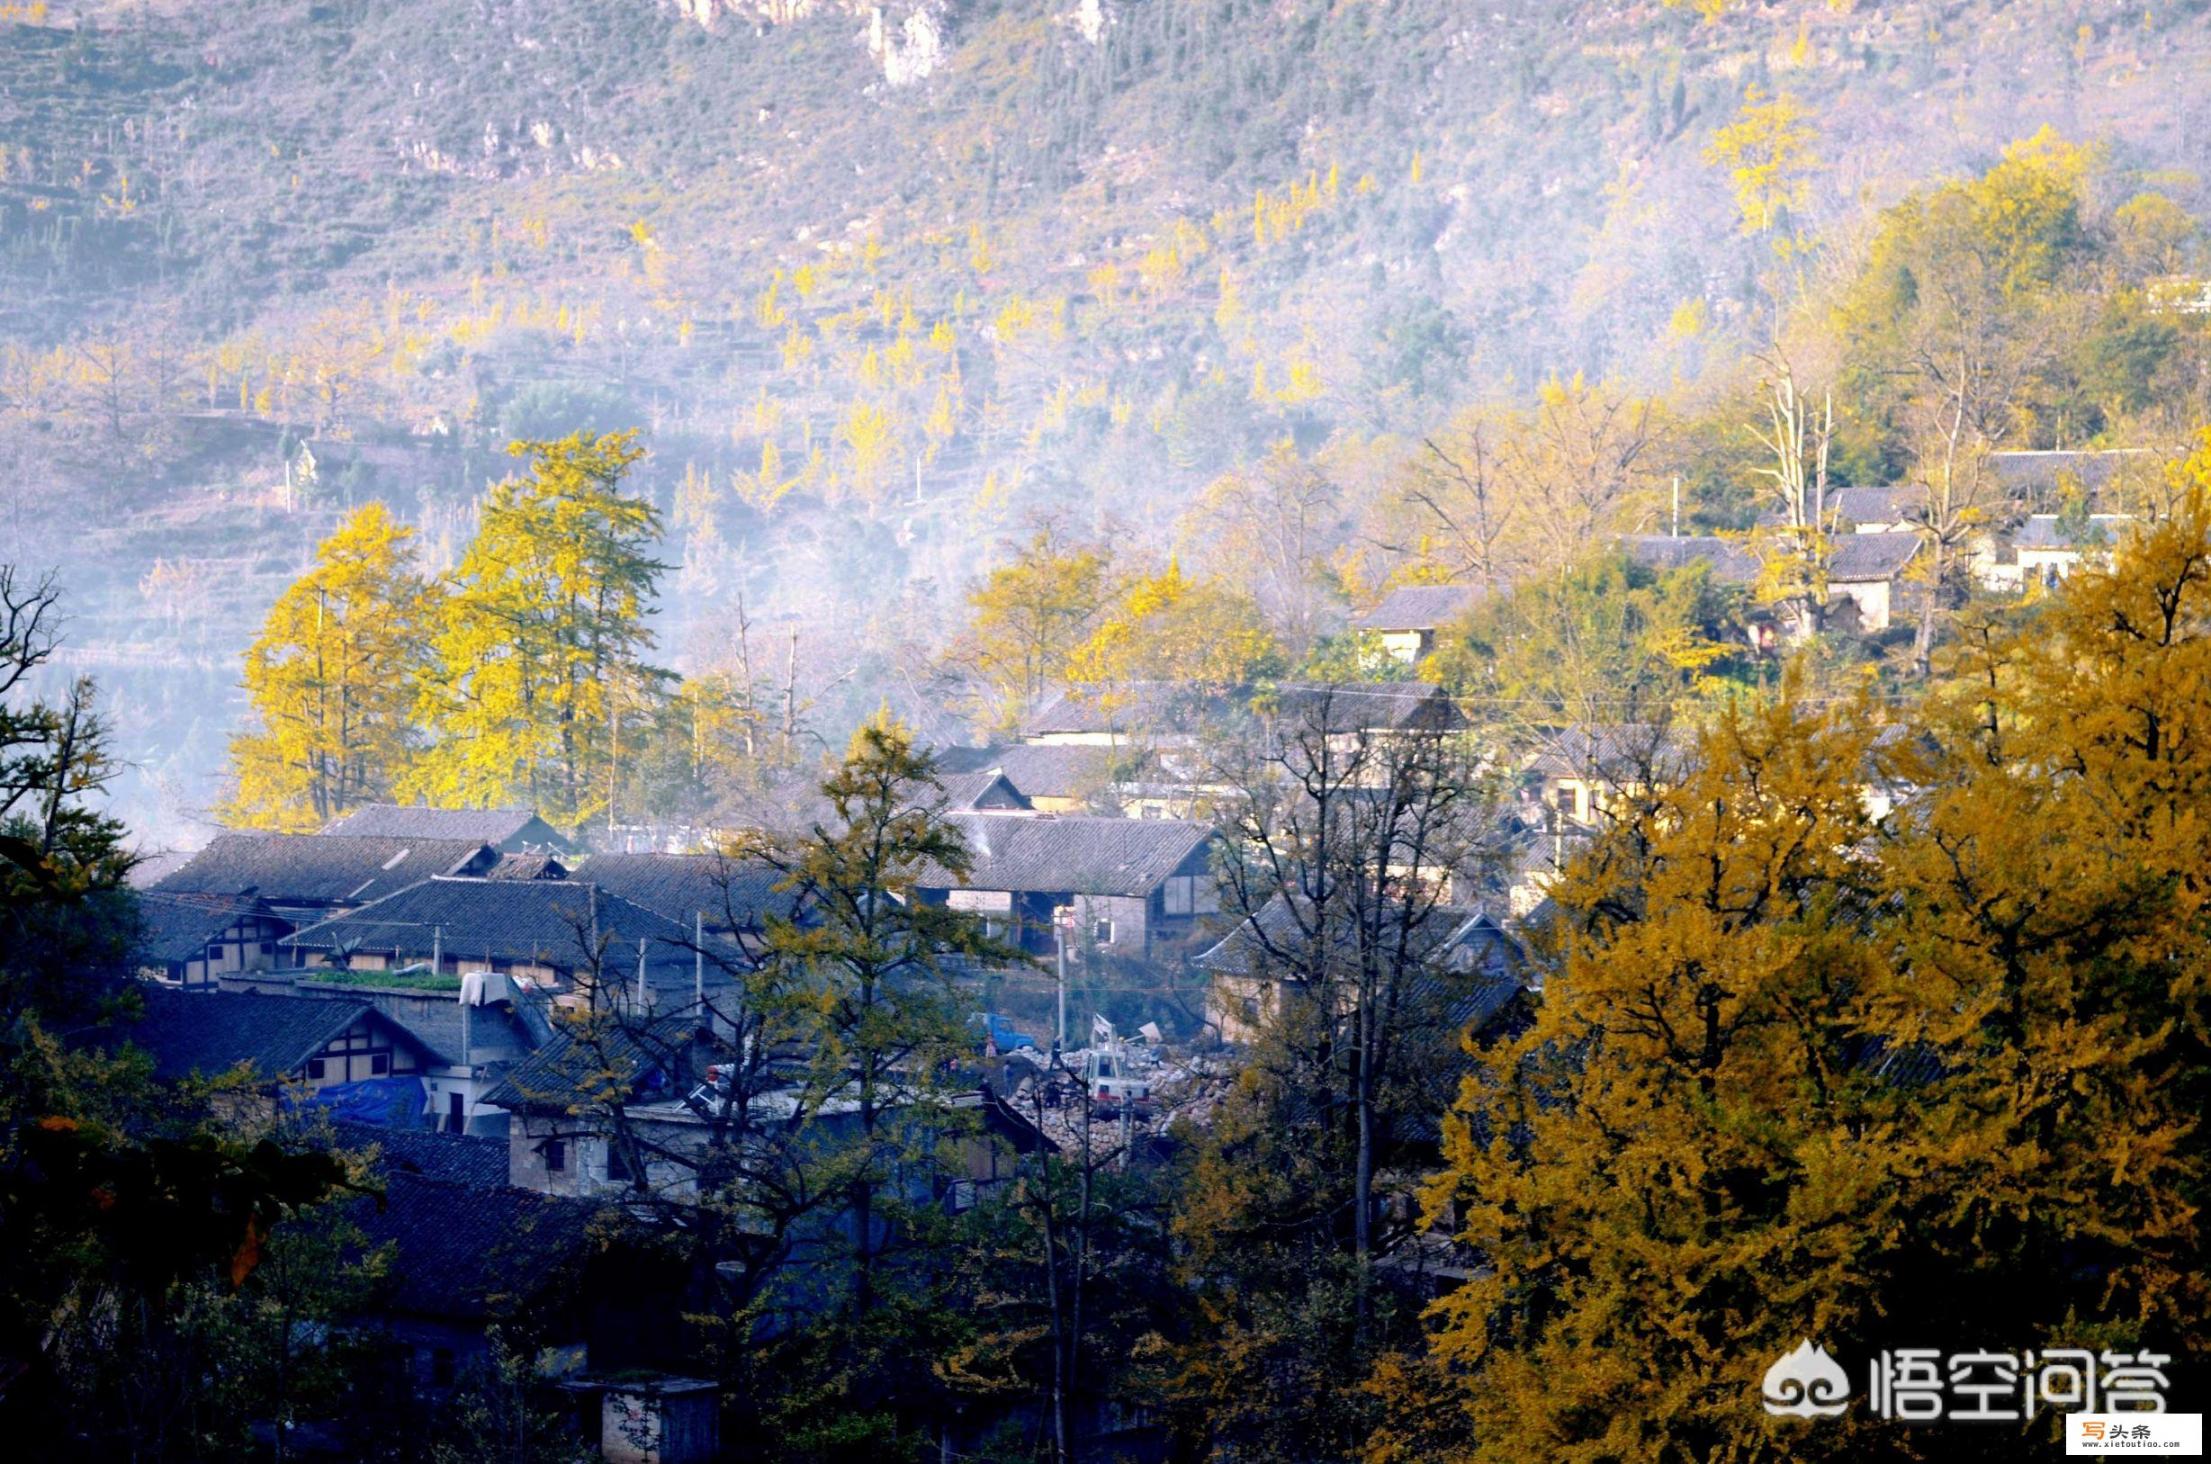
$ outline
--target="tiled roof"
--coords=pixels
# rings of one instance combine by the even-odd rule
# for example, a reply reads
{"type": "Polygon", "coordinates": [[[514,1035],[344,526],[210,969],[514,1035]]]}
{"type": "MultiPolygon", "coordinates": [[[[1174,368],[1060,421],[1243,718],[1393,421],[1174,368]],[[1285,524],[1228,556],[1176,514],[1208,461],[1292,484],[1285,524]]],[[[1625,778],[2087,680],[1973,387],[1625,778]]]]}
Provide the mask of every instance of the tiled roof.
{"type": "Polygon", "coordinates": [[[916,882],[924,888],[945,889],[965,885],[979,890],[1145,896],[1205,847],[1213,832],[1207,824],[1175,819],[1126,819],[1080,816],[1007,817],[984,814],[950,815],[966,840],[973,868],[964,882],[941,868],[925,870],[916,882]]]}
{"type": "Polygon", "coordinates": [[[464,840],[501,846],[517,840],[531,846],[561,851],[568,849],[570,840],[545,823],[529,808],[474,810],[379,804],[359,806],[331,823],[322,833],[413,839],[464,840]]]}
{"type": "Polygon", "coordinates": [[[1092,691],[1059,691],[1031,717],[1023,730],[1027,738],[1060,734],[1098,734],[1191,729],[1202,723],[1236,713],[1244,698],[1236,689],[1179,682],[1135,682],[1092,691]]]}
{"type": "Polygon", "coordinates": [[[1695,738],[1684,732],[1652,724],[1611,724],[1555,729],[1541,735],[1530,760],[1531,769],[1553,776],[1580,777],[1618,777],[1641,772],[1645,763],[1660,774],[1677,773],[1684,767],[1695,738]]]}
{"type": "Polygon", "coordinates": [[[1988,464],[2007,495],[2017,496],[2054,489],[2061,481],[2070,480],[2090,490],[2102,487],[2121,472],[2155,471],[2158,454],[2146,449],[2119,449],[2099,451],[2045,450],[2000,451],[1989,454],[1988,464]]]}
{"type": "MultiPolygon", "coordinates": [[[[1269,951],[1295,950],[1306,937],[1292,914],[1295,908],[1288,897],[1277,893],[1253,916],[1237,925],[1220,941],[1194,959],[1195,966],[1218,975],[1249,977],[1265,974],[1269,951]]],[[[1411,936],[1418,959],[1435,961],[1446,971],[1457,973],[1472,969],[1465,963],[1493,947],[1518,962],[1517,944],[1506,930],[1478,907],[1439,907],[1430,912],[1411,936]]],[[[1347,921],[1338,920],[1330,933],[1346,955],[1352,951],[1355,934],[1347,921]]]]}
{"type": "Polygon", "coordinates": [[[1017,744],[996,747],[943,749],[938,755],[949,787],[951,776],[996,768],[1021,793],[1029,798],[1082,799],[1127,777],[1139,776],[1153,765],[1153,758],[1129,749],[1079,745],[1017,744]]]}
{"type": "Polygon", "coordinates": [[[1845,522],[1852,525],[1888,524],[1911,521],[1917,516],[1919,492],[1909,485],[1888,485],[1884,486],[1859,486],[1836,489],[1827,497],[1828,510],[1845,522]]]}
{"type": "Polygon", "coordinates": [[[2058,515],[2031,515],[2023,522],[2012,536],[2015,547],[2042,550],[2082,549],[2115,545],[2132,527],[2134,520],[2131,515],[2099,514],[2090,517],[2083,531],[2067,531],[2058,515]]]}
{"type": "Polygon", "coordinates": [[[616,971],[633,972],[638,940],[648,941],[647,959],[656,985],[669,978],[690,984],[693,957],[685,948],[690,932],[665,917],[581,879],[524,881],[440,877],[421,881],[372,904],[298,931],[285,944],[309,950],[353,949],[423,955],[431,951],[434,932],[444,958],[538,962],[569,971],[588,964],[594,940],[606,943],[606,960],[616,971]]]}
{"type": "Polygon", "coordinates": [[[405,1130],[340,1121],[333,1126],[346,1149],[379,1151],[374,1168],[382,1175],[411,1175],[484,1189],[503,1189],[509,1182],[509,1143],[503,1139],[420,1130],[405,1130]]]}
{"type": "Polygon", "coordinates": [[[487,866],[491,861],[481,841],[242,832],[222,833],[184,864],[150,887],[159,892],[253,895],[278,904],[362,904],[431,876],[454,872],[479,860],[487,866]]]}
{"type": "Polygon", "coordinates": [[[1264,694],[1260,704],[1282,719],[1333,732],[1400,730],[1450,731],[1465,728],[1467,721],[1442,687],[1419,680],[1381,683],[1281,683],[1264,694]]]}
{"type": "Polygon", "coordinates": [[[263,912],[257,902],[224,895],[178,894],[144,890],[137,901],[141,929],[134,952],[138,958],[152,964],[183,963],[199,958],[213,939],[242,918],[263,912]]]}
{"type": "Polygon", "coordinates": [[[366,1196],[349,1207],[367,1248],[394,1247],[384,1305],[406,1315],[473,1321],[508,1314],[541,1297],[572,1295],[591,1249],[591,1228],[603,1207],[521,1188],[490,1188],[444,1181],[417,1174],[387,1172],[382,1200],[366,1196]]]}
{"type": "Polygon", "coordinates": [[[1031,806],[1028,799],[999,768],[986,768],[971,772],[939,774],[943,790],[943,804],[948,811],[977,811],[987,808],[1006,810],[1026,810],[1031,806]]]}
{"type": "Polygon", "coordinates": [[[1432,630],[1449,624],[1464,615],[1489,594],[1489,587],[1484,585],[1405,585],[1393,589],[1375,606],[1354,619],[1359,628],[1377,632],[1402,632],[1432,630]]]}
{"type": "Polygon", "coordinates": [[[792,897],[774,892],[780,875],[768,866],[733,860],[718,854],[609,853],[590,855],[575,872],[574,877],[598,885],[604,892],[658,914],[688,931],[695,915],[703,915],[707,929],[757,929],[768,911],[789,914],[792,897]]]}
{"type": "Polygon", "coordinates": [[[680,1015],[657,1019],[640,1031],[625,1025],[609,1026],[595,1043],[578,1042],[573,1028],[557,1028],[554,1036],[508,1072],[502,1081],[485,1094],[483,1102],[516,1111],[569,1112],[589,1102],[676,1096],[664,1069],[694,1036],[696,1021],[680,1015]]]}
{"type": "Polygon", "coordinates": [[[276,1082],[293,1072],[364,1015],[380,1021],[368,1003],[291,997],[175,991],[143,986],[144,1017],[104,1033],[118,1046],[126,1042],[146,1052],[154,1061],[154,1076],[164,1081],[224,1075],[244,1064],[263,1082],[276,1082]]]}
{"type": "Polygon", "coordinates": [[[1922,544],[1917,533],[1894,532],[1838,536],[1831,541],[1833,550],[1828,571],[1829,582],[1860,583],[1893,579],[1916,556],[1922,544]]]}
{"type": "Polygon", "coordinates": [[[1640,535],[1627,538],[1623,543],[1624,551],[1636,562],[1657,570],[1675,570],[1699,562],[1710,565],[1713,578],[1726,583],[1747,584],[1757,580],[1760,569],[1757,557],[1736,541],[1707,536],[1640,535]]]}

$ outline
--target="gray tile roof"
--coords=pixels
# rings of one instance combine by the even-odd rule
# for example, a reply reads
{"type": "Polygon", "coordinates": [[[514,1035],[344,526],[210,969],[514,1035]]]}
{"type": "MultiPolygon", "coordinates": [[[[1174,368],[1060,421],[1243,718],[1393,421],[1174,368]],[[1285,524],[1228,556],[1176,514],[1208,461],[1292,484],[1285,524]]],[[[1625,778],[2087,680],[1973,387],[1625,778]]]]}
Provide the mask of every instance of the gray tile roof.
{"type": "Polygon", "coordinates": [[[266,913],[258,901],[223,895],[184,894],[144,891],[137,898],[141,929],[133,953],[144,962],[164,965],[191,961],[201,956],[214,938],[243,918],[266,913]]]}
{"type": "Polygon", "coordinates": [[[2007,494],[2017,496],[2055,489],[2062,481],[2071,480],[2090,490],[2101,488],[2121,473],[2155,471],[2159,456],[2149,449],[2117,449],[2100,451],[2044,450],[1999,451],[1989,454],[1988,465],[2007,494]]]}
{"type": "Polygon", "coordinates": [[[156,892],[256,896],[276,904],[357,905],[376,899],[430,876],[455,872],[475,862],[491,864],[481,841],[237,832],[220,834],[186,863],[150,886],[156,892]]]}
{"type": "Polygon", "coordinates": [[[1748,584],[1756,580],[1761,569],[1755,555],[1735,541],[1708,536],[1639,535],[1623,540],[1623,550],[1636,562],[1661,571],[1678,569],[1700,562],[1710,565],[1713,578],[1725,583],[1748,584]]]}
{"type": "Polygon", "coordinates": [[[483,1189],[500,1189],[509,1183],[509,1146],[506,1140],[416,1129],[406,1130],[342,1121],[333,1124],[340,1142],[348,1149],[378,1151],[374,1168],[381,1176],[410,1175],[483,1189]]]}
{"type": "Polygon", "coordinates": [[[950,889],[962,885],[981,890],[1146,897],[1195,855],[1199,864],[1213,832],[1209,825],[1185,820],[1061,816],[1013,817],[981,813],[949,816],[965,837],[973,867],[964,883],[942,868],[924,870],[916,883],[926,889],[950,889]]]}
{"type": "Polygon", "coordinates": [[[385,1022],[367,1003],[291,997],[179,991],[143,986],[144,1016],[107,1032],[105,1045],[119,1046],[126,1042],[146,1052],[153,1060],[156,1078],[175,1082],[196,1075],[214,1078],[245,1065],[261,1082],[273,1083],[291,1074],[358,1019],[385,1022]]]}
{"type": "Polygon", "coordinates": [[[558,1027],[551,1038],[514,1067],[483,1097],[485,1103],[519,1112],[572,1112],[584,1104],[607,1101],[618,1094],[626,1101],[681,1097],[667,1071],[694,1038],[696,1021],[680,1015],[656,1019],[639,1031],[625,1024],[608,1026],[596,1042],[578,1042],[574,1028],[558,1027]]]}
{"type": "Polygon", "coordinates": [[[1281,683],[1263,694],[1258,704],[1283,720],[1332,732],[1425,730],[1444,731],[1464,729],[1468,723],[1443,687],[1419,680],[1381,683],[1281,683]]]}
{"type": "Polygon", "coordinates": [[[355,911],[302,929],[285,942],[306,950],[354,949],[424,956],[431,951],[434,931],[445,959],[475,958],[547,964],[566,971],[587,965],[594,938],[607,943],[606,962],[625,973],[634,970],[636,942],[648,941],[647,958],[656,986],[664,980],[660,969],[680,967],[681,982],[688,987],[692,965],[688,930],[664,916],[603,890],[589,880],[525,881],[440,877],[420,882],[355,911]]]}
{"type": "Polygon", "coordinates": [[[512,853],[524,847],[563,852],[570,848],[570,840],[527,808],[475,810],[380,804],[359,806],[331,823],[322,833],[396,838],[462,840],[489,844],[512,853]]]}
{"type": "Polygon", "coordinates": [[[773,889],[780,876],[767,866],[736,861],[717,854],[607,853],[589,855],[572,877],[595,884],[609,894],[653,912],[688,930],[695,914],[702,915],[708,930],[758,929],[769,910],[788,915],[793,901],[773,889]]]}
{"type": "Polygon", "coordinates": [[[2023,522],[2012,536],[2014,547],[2041,550],[2058,550],[2113,546],[2126,534],[2135,522],[2131,515],[2101,514],[2091,516],[2083,532],[2067,533],[2058,515],[2031,515],[2023,522]]]}
{"type": "Polygon", "coordinates": [[[1830,582],[1861,583],[1888,580],[1900,574],[1921,549],[1919,534],[1909,532],[1839,535],[1831,541],[1833,549],[1828,574],[1830,582]]]}
{"type": "Polygon", "coordinates": [[[1354,618],[1357,627],[1376,632],[1404,632],[1430,630],[1445,626],[1462,617],[1490,593],[1488,585],[1404,585],[1391,590],[1378,604],[1354,618]]]}
{"type": "Polygon", "coordinates": [[[1128,749],[1078,745],[1016,744],[997,747],[942,749],[939,754],[948,785],[951,777],[978,770],[997,769],[1022,794],[1031,798],[1081,799],[1128,778],[1140,777],[1152,769],[1155,759],[1128,749]]]}
{"type": "Polygon", "coordinates": [[[604,1206],[510,1187],[491,1188],[403,1172],[387,1173],[383,1198],[365,1197],[348,1208],[369,1249],[390,1245],[395,1252],[382,1305],[402,1314],[476,1323],[521,1310],[540,1298],[571,1297],[593,1248],[592,1228],[604,1206]]]}
{"type": "Polygon", "coordinates": [[[1857,486],[1832,490],[1827,499],[1828,510],[1848,524],[1886,524],[1912,521],[1919,512],[1920,491],[1909,485],[1857,486]]]}
{"type": "Polygon", "coordinates": [[[947,811],[979,811],[984,809],[1025,810],[1030,807],[1029,800],[1001,769],[992,767],[964,773],[943,772],[939,775],[943,788],[943,802],[947,811]]]}
{"type": "Polygon", "coordinates": [[[1170,730],[1185,730],[1236,712],[1245,698],[1237,690],[1179,682],[1135,682],[1092,691],[1063,691],[1056,693],[1028,721],[1022,733],[1029,738],[1059,734],[1132,734],[1170,730]]]}

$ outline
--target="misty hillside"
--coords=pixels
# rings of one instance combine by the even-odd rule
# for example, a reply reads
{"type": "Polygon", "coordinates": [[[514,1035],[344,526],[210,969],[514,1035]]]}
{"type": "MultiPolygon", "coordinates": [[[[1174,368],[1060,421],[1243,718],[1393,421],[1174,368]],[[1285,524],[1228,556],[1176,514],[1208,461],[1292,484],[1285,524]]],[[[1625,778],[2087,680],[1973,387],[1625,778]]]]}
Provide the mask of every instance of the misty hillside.
{"type": "Polygon", "coordinates": [[[2199,212],[2211,137],[2195,89],[2211,60],[2205,4],[1745,4],[1706,22],[1693,7],[1434,0],[1081,0],[1058,11],[1013,0],[677,0],[259,0],[252,4],[0,4],[0,456],[8,559],[58,569],[70,593],[69,664],[98,671],[140,780],[123,811],[159,838],[189,837],[238,714],[236,659],[267,606],[346,505],[380,497],[423,528],[432,567],[449,564],[510,438],[638,425],[653,454],[638,477],[669,515],[661,658],[691,670],[745,655],[793,664],[825,727],[886,697],[931,727],[928,660],[957,627],[963,592],[1025,523],[1054,513],[1162,557],[1181,545],[1177,519],[1208,482],[1287,436],[1303,448],[1411,437],[1467,402],[1521,399],[1548,377],[1580,374],[1693,395],[1751,333],[1772,242],[1741,235],[1727,175],[1705,151],[1752,87],[1796,97],[1817,129],[1819,166],[1793,230],[1811,270],[1850,253],[1874,210],[1924,180],[1983,165],[2013,139],[2049,124],[2199,212]]]}

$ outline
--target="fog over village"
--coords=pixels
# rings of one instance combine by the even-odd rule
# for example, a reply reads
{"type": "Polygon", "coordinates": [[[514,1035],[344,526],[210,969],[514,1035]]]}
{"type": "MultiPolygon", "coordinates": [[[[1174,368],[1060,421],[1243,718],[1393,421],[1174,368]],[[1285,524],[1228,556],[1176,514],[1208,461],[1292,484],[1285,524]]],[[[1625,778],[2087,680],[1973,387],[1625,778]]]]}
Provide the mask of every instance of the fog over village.
{"type": "Polygon", "coordinates": [[[2010,1460],[2117,1452],[2199,1456],[2211,1302],[2211,233],[2211,5],[1969,0],[1051,0],[0,0],[0,1418],[37,1460],[1412,1462],[2010,1460]]]}

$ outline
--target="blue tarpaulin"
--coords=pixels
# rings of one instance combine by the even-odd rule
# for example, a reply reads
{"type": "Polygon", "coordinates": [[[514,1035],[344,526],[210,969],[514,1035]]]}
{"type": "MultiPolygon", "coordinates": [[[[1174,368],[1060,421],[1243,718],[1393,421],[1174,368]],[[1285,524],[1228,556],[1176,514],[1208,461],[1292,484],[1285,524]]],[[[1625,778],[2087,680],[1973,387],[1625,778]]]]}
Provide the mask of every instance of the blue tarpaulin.
{"type": "Polygon", "coordinates": [[[426,1095],[421,1078],[410,1076],[379,1078],[329,1086],[299,1099],[297,1106],[326,1108],[333,1119],[396,1129],[413,1129],[425,1127],[424,1111],[426,1095]]]}
{"type": "Polygon", "coordinates": [[[1000,1054],[1007,1054],[1022,1048],[1036,1048],[1039,1044],[1031,1037],[1016,1030],[1010,1019],[996,1014],[980,1013],[973,1019],[985,1027],[990,1042],[1000,1054]]]}

